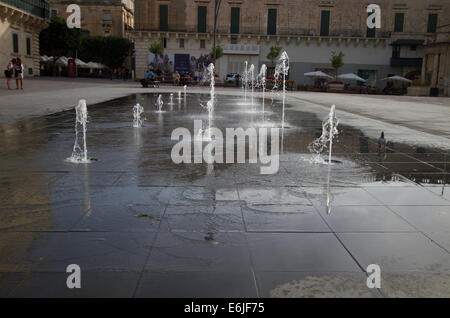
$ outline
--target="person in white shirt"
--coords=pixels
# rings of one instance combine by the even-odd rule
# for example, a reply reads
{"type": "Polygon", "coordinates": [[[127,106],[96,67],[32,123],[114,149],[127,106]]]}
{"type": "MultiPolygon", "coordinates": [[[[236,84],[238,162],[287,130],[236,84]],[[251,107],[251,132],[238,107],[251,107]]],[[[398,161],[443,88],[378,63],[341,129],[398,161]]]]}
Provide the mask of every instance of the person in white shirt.
{"type": "Polygon", "coordinates": [[[22,62],[20,58],[18,58],[16,59],[16,63],[14,69],[14,70],[16,81],[16,89],[19,89],[19,81],[20,83],[21,89],[23,89],[23,70],[24,68],[22,62]]]}

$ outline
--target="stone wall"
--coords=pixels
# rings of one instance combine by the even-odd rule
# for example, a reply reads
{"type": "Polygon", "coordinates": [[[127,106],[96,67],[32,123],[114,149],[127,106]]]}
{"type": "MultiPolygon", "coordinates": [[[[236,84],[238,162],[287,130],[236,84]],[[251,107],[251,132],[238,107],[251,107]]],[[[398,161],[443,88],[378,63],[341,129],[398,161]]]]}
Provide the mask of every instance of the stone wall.
{"type": "Polygon", "coordinates": [[[24,77],[39,76],[39,32],[47,25],[47,21],[24,11],[0,2],[0,64],[2,68],[0,76],[4,78],[4,70],[10,59],[20,57],[24,66],[24,77]],[[13,47],[13,34],[18,34],[18,53],[14,52],[13,47]],[[27,38],[31,39],[30,54],[27,54],[27,38]]]}
{"type": "Polygon", "coordinates": [[[79,0],[75,1],[71,0],[52,0],[50,7],[53,9],[58,9],[58,15],[65,19],[67,18],[70,13],[66,13],[67,5],[74,3],[79,5],[82,13],[81,28],[88,31],[91,36],[103,36],[108,31],[109,35],[118,36],[125,36],[127,27],[134,27],[134,14],[131,9],[124,6],[120,0],[110,1],[79,0]],[[104,21],[104,13],[110,13],[110,21],[104,21]]]}

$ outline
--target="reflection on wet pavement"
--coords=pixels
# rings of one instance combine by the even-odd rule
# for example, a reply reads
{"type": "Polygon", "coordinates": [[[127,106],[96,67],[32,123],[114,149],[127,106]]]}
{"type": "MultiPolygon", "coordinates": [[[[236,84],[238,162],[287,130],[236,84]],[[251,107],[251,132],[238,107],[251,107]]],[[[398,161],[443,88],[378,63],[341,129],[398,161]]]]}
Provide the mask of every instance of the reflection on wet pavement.
{"type": "MultiPolygon", "coordinates": [[[[72,150],[74,112],[70,111],[0,126],[0,296],[89,297],[103,296],[144,297],[347,297],[450,296],[449,276],[450,264],[450,210],[448,154],[438,149],[425,149],[391,142],[385,159],[377,155],[377,142],[352,127],[339,126],[340,133],[333,147],[333,158],[341,163],[332,164],[329,176],[327,166],[310,163],[309,143],[321,135],[321,119],[309,113],[286,109],[286,124],[279,171],[273,175],[261,175],[259,164],[173,164],[170,155],[172,147],[171,132],[178,127],[187,127],[192,133],[194,119],[206,121],[207,115],[200,106],[209,96],[190,93],[185,102],[176,100],[172,111],[156,114],[154,105],[157,95],[139,94],[96,105],[88,105],[89,117],[87,140],[90,157],[98,158],[97,162],[79,165],[65,162],[72,150]],[[80,291],[66,288],[66,266],[77,263],[82,269],[83,287],[80,291]],[[377,291],[367,289],[365,268],[372,263],[380,265],[382,270],[382,289],[377,291]],[[142,128],[134,129],[132,108],[137,102],[144,106],[146,120],[142,128]],[[327,196],[332,201],[329,214],[326,205],[327,196]]],[[[279,126],[281,106],[266,99],[265,123],[260,113],[248,112],[240,97],[219,97],[212,124],[224,131],[228,127],[279,126]]]]}

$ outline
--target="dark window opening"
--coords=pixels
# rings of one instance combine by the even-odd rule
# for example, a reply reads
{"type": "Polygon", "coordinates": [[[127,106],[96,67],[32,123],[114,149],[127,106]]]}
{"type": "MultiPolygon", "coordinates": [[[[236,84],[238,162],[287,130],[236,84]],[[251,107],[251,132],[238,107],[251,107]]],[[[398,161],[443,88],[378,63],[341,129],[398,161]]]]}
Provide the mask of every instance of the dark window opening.
{"type": "Polygon", "coordinates": [[[238,7],[232,7],[231,10],[230,33],[235,34],[239,33],[240,12],[240,8],[238,7]]]}
{"type": "MultiPolygon", "coordinates": [[[[367,27],[366,37],[369,38],[374,38],[376,35],[376,27],[371,28],[367,27]]],[[[369,12],[368,15],[369,16],[373,13],[371,12],[369,12]]]]}
{"type": "Polygon", "coordinates": [[[30,38],[26,38],[26,53],[27,55],[31,55],[31,40],[30,38]]]}
{"type": "Polygon", "coordinates": [[[159,5],[159,30],[162,31],[168,31],[168,5],[159,5]]]}
{"type": "Polygon", "coordinates": [[[430,33],[435,33],[437,29],[437,25],[438,15],[436,14],[430,14],[428,15],[428,19],[427,32],[430,33]]]}
{"type": "Polygon", "coordinates": [[[277,31],[277,9],[268,9],[268,13],[267,30],[267,34],[270,35],[276,35],[277,31]]]}
{"type": "Polygon", "coordinates": [[[15,53],[19,53],[18,36],[19,35],[15,33],[14,32],[12,36],[13,42],[13,52],[15,53]]]}
{"type": "Polygon", "coordinates": [[[404,13],[396,13],[395,15],[395,19],[394,32],[403,32],[404,26],[404,13]]]}
{"type": "Polygon", "coordinates": [[[320,36],[329,36],[330,17],[330,11],[326,10],[322,10],[324,11],[321,11],[321,19],[320,32],[320,36]]]}
{"type": "Polygon", "coordinates": [[[199,6],[198,9],[198,33],[206,33],[207,19],[207,7],[205,6],[199,6]]]}

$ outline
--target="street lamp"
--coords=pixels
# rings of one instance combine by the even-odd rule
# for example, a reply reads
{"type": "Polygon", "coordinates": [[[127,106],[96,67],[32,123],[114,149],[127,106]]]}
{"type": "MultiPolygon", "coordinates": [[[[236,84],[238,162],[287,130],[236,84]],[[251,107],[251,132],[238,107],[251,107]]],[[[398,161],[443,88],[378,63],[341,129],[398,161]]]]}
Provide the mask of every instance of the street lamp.
{"type": "Polygon", "coordinates": [[[215,0],[214,17],[213,37],[213,61],[215,65],[216,59],[216,36],[217,20],[221,3],[221,0],[215,0]]]}

